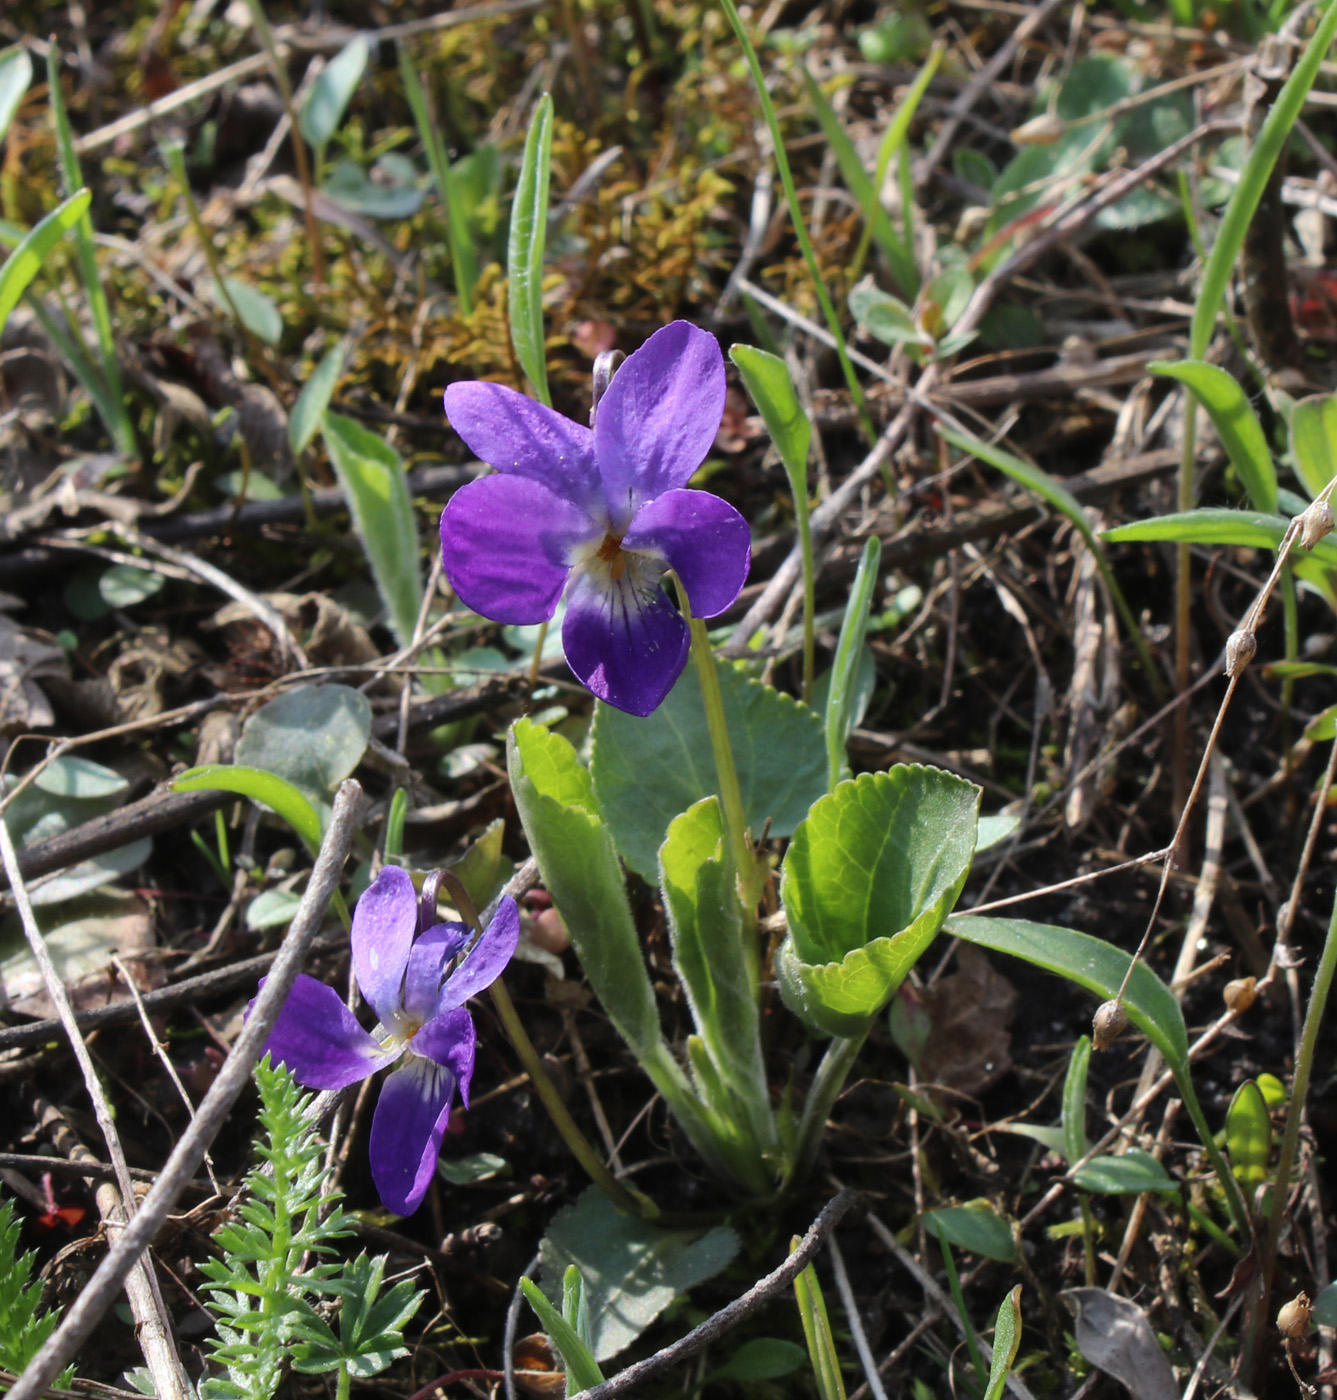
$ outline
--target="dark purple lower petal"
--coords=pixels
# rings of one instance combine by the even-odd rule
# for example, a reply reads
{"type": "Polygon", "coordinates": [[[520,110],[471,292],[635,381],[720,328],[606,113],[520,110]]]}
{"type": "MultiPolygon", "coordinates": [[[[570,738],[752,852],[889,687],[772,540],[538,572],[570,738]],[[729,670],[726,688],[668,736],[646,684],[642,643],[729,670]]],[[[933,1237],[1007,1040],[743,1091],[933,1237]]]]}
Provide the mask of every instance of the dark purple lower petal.
{"type": "Polygon", "coordinates": [[[488,987],[502,972],[514,954],[519,938],[519,914],[515,900],[505,895],[499,902],[494,918],[442,989],[437,1008],[438,1014],[463,1005],[468,999],[488,987]]]}
{"type": "Polygon", "coordinates": [[[684,585],[694,615],[713,618],[733,604],[745,582],[750,565],[751,536],[747,522],[730,504],[707,492],[683,489],[668,492],[639,510],[622,543],[625,550],[648,549],[662,554],[684,585]]]}
{"type": "Polygon", "coordinates": [[[443,511],[440,528],[443,564],[447,578],[462,602],[484,617],[505,624],[530,625],[551,617],[564,585],[574,549],[602,539],[603,531],[590,517],[540,484],[520,477],[495,475],[469,483],[456,492],[443,511]]]}
{"type": "Polygon", "coordinates": [[[276,1062],[285,1063],[299,1085],[318,1090],[337,1090],[365,1078],[393,1060],[396,1054],[383,1052],[378,1042],[359,1024],[334,989],[309,976],[299,974],[264,1047],[276,1062]]]}
{"type": "Polygon", "coordinates": [[[476,1031],[469,1012],[462,1006],[447,1011],[425,1024],[412,1039],[412,1053],[424,1056],[449,1069],[455,1077],[464,1105],[468,1107],[470,1085],[474,1068],[477,1040],[476,1031]]]}
{"type": "Polygon", "coordinates": [[[417,1209],[428,1189],[448,1119],[455,1088],[455,1076],[449,1068],[412,1053],[385,1081],[374,1115],[370,1139],[370,1161],[373,1179],[384,1206],[396,1215],[407,1216],[417,1209]]]}
{"type": "Polygon", "coordinates": [[[622,576],[614,581],[607,568],[595,564],[572,573],[562,634],[566,660],[577,677],[599,698],[621,710],[643,718],[657,708],[680,675],[689,653],[689,635],[685,622],[658,585],[663,566],[641,556],[622,555],[622,576]]]}

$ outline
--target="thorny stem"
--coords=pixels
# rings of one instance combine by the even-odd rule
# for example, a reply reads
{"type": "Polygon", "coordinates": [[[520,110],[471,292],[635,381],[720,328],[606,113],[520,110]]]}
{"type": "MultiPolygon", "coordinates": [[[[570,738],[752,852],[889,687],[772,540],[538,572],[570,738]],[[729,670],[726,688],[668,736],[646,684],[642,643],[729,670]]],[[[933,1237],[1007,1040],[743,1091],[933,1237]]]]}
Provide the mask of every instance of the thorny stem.
{"type": "MultiPolygon", "coordinates": [[[[489,988],[493,1004],[516,1053],[559,1134],[590,1177],[621,1211],[645,1219],[654,1219],[659,1209],[648,1198],[617,1180],[574,1120],[547,1072],[502,981],[497,979],[489,988]]],[[[482,935],[482,925],[475,905],[457,876],[446,870],[441,876],[458,911],[477,934],[482,935]]]]}

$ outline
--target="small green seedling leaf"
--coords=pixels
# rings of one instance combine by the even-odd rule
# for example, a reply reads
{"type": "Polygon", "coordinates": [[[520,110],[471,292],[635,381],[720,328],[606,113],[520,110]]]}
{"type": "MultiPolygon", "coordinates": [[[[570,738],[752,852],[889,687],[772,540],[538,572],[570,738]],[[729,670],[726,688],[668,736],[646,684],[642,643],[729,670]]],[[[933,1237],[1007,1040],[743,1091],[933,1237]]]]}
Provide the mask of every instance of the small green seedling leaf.
{"type": "Polygon", "coordinates": [[[744,1343],[734,1355],[721,1367],[707,1374],[702,1381],[702,1388],[715,1382],[727,1380],[746,1384],[775,1379],[791,1374],[803,1364],[807,1354],[805,1348],[794,1342],[777,1338],[755,1338],[744,1343]]]}
{"type": "Polygon", "coordinates": [[[1140,1194],[1144,1192],[1178,1192],[1179,1185],[1156,1158],[1144,1150],[1133,1148],[1123,1155],[1117,1156],[1105,1155],[1097,1157],[1086,1163],[1074,1173],[1073,1179],[1082,1189],[1101,1194],[1140,1194]]]}
{"type": "Polygon", "coordinates": [[[1247,1192],[1251,1193],[1266,1182],[1272,1142],[1272,1127],[1268,1105],[1262,1090],[1255,1081],[1249,1080],[1240,1085],[1233,1097],[1226,1116],[1226,1136],[1227,1152],[1233,1174],[1247,1192]]]}
{"type": "Polygon", "coordinates": [[[1016,1263],[1018,1256],[1017,1249],[1010,1224],[988,1203],[983,1201],[957,1207],[944,1207],[925,1213],[923,1218],[926,1225],[948,1244],[1003,1263],[1016,1263]]]}
{"type": "Polygon", "coordinates": [[[422,586],[416,524],[402,464],[397,453],[383,439],[354,420],[327,410],[322,419],[323,438],[346,498],[376,585],[388,612],[391,629],[402,646],[412,641],[422,601],[422,586]]]}
{"type": "Polygon", "coordinates": [[[798,399],[785,362],[779,357],[751,346],[736,344],[730,348],[729,357],[739,370],[748,391],[760,411],[768,431],[785,467],[796,510],[807,507],[807,462],[811,439],[811,424],[798,399]]]}
{"type": "Polygon", "coordinates": [[[210,286],[212,300],[222,311],[234,311],[242,326],[266,345],[277,346],[282,337],[283,325],[281,314],[271,298],[248,283],[236,277],[225,275],[221,283],[215,282],[210,286]]]}
{"type": "Polygon", "coordinates": [[[881,540],[874,534],[866,542],[845,611],[832,668],[829,693],[824,712],[824,731],[828,768],[828,791],[834,791],[841,779],[849,775],[847,744],[856,722],[857,696],[864,645],[880,566],[881,540]]]}
{"type": "Polygon", "coordinates": [[[996,1318],[989,1382],[983,1400],[1001,1400],[1008,1376],[1018,1354],[1023,1329],[1020,1305],[1022,1286],[1018,1284],[1003,1300],[996,1318]]]}
{"type": "Polygon", "coordinates": [[[310,444],[321,427],[322,420],[343,371],[348,349],[348,341],[340,341],[326,353],[300,392],[291,412],[288,427],[290,447],[294,457],[299,457],[310,444]]]}
{"type": "MultiPolygon", "coordinates": [[[[794,1278],[794,1289],[817,1390],[820,1400],[846,1400],[846,1392],[839,1364],[839,1356],[832,1333],[822,1290],[814,1266],[809,1264],[794,1278]]],[[[798,1242],[796,1236],[791,1242],[791,1252],[798,1242]]]]}
{"type": "Polygon", "coordinates": [[[323,151],[333,135],[365,70],[369,55],[368,41],[359,33],[328,63],[316,78],[299,112],[298,123],[303,137],[318,153],[323,151]]]}
{"type": "Polygon", "coordinates": [[[567,1395],[588,1389],[603,1382],[604,1377],[597,1363],[574,1329],[544,1295],[537,1285],[530,1278],[522,1278],[520,1286],[548,1336],[562,1358],[567,1378],[567,1395]]]}
{"type": "Polygon", "coordinates": [[[1086,1091],[1091,1048],[1090,1038],[1084,1034],[1075,1042],[1065,1079],[1062,1104],[1062,1125],[1065,1159],[1069,1167],[1083,1158],[1090,1148],[1086,1132],[1086,1091]]]}
{"type": "Polygon", "coordinates": [[[1147,366],[1152,372],[1176,379],[1185,384],[1206,410],[1214,425],[1230,460],[1246,489],[1253,505],[1259,511],[1275,513],[1278,507],[1277,481],[1275,467],[1262,427],[1242,387],[1230,373],[1218,366],[1199,360],[1177,362],[1155,361],[1147,366]]]}
{"type": "Polygon", "coordinates": [[[1337,395],[1309,396],[1293,405],[1289,430],[1291,450],[1297,474],[1312,497],[1316,497],[1337,473],[1337,399],[1337,395]]]}

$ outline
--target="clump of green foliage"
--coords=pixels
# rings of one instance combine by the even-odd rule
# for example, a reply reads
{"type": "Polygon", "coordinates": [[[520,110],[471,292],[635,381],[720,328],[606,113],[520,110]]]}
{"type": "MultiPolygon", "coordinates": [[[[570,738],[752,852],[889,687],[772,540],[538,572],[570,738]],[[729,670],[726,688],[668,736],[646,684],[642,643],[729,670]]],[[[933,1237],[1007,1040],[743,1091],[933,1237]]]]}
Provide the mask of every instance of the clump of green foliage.
{"type": "MultiPolygon", "coordinates": [[[[57,1311],[44,1312],[41,1308],[41,1284],[32,1279],[35,1252],[18,1255],[21,1226],[11,1201],[0,1202],[0,1366],[14,1373],[22,1372],[60,1320],[57,1311]]],[[[62,1386],[68,1382],[72,1369],[61,1380],[62,1386]]]]}
{"type": "Polygon", "coordinates": [[[207,1378],[199,1388],[203,1400],[270,1400],[282,1380],[285,1360],[306,1374],[338,1370],[338,1396],[347,1396],[351,1378],[373,1376],[407,1353],[401,1330],[418,1310],[423,1294],[404,1279],[380,1296],[386,1257],[334,1262],[335,1241],[351,1234],[340,1191],[327,1189],[329,1173],[322,1161],[323,1147],[307,1115],[313,1096],[301,1094],[285,1068],[272,1066],[267,1057],[256,1070],[262,1105],[259,1121],[267,1136],[255,1144],[261,1162],[247,1174],[239,1219],[222,1227],[213,1237],[223,1256],[201,1265],[218,1319],[209,1359],[226,1369],[226,1375],[207,1378]],[[332,1297],[340,1300],[337,1333],[323,1315],[332,1297]]]}

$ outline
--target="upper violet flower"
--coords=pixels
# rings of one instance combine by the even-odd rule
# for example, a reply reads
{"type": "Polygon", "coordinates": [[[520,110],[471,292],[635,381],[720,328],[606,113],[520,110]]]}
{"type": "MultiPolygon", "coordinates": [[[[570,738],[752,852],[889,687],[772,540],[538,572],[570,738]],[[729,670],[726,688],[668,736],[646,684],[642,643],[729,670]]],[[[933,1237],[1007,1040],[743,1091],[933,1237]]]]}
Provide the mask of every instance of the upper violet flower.
{"type": "Polygon", "coordinates": [[[371,1126],[370,1159],[373,1178],[384,1205],[397,1215],[409,1215],[420,1205],[431,1179],[457,1085],[466,1108],[475,1059],[476,1031],[464,1003],[498,978],[514,952],[519,938],[519,911],[513,899],[504,896],[491,923],[455,967],[454,961],[470,942],[472,930],[460,923],[435,923],[435,882],[430,882],[421,907],[407,872],[387,865],[358,901],[352,921],[351,952],[357,984],[380,1020],[374,1036],[363,1029],[335,990],[311,977],[299,975],[265,1046],[275,1060],[286,1063],[298,1083],[319,1090],[338,1090],[402,1059],[383,1086],[371,1126]]]}
{"type": "Polygon", "coordinates": [[[633,715],[646,716],[661,703],[686,664],[690,637],[684,619],[659,585],[666,570],[674,570],[696,615],[713,618],[731,605],[742,588],[750,564],[750,531],[735,508],[707,492],[681,489],[706,457],[722,419],[726,388],[722,355],[713,336],[681,320],[660,329],[620,367],[599,404],[590,429],[504,386],[480,381],[455,383],[444,391],[449,423],[472,450],[498,473],[462,486],[444,509],[440,527],[445,574],[462,602],[489,619],[507,624],[535,624],[551,618],[564,588],[568,597],[561,638],[570,669],[597,697],[633,715]]]}

